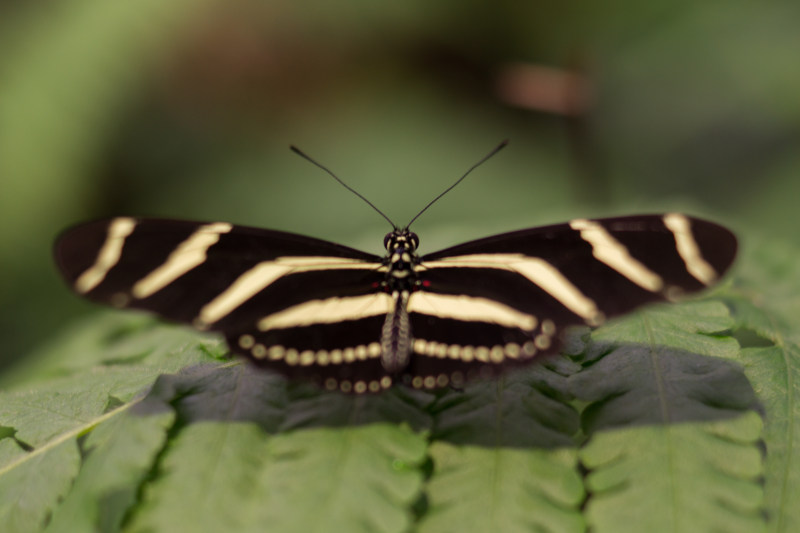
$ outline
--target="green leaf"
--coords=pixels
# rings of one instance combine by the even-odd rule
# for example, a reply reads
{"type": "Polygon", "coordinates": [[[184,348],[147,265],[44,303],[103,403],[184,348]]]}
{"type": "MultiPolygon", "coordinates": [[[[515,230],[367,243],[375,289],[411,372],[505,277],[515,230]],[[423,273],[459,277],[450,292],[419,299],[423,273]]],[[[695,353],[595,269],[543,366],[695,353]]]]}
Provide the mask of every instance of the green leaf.
{"type": "Polygon", "coordinates": [[[740,365],[721,358],[738,356],[738,343],[734,338],[715,335],[721,331],[730,329],[734,323],[727,307],[719,302],[706,301],[674,305],[657,305],[600,328],[591,334],[586,352],[592,354],[585,362],[587,367],[569,378],[571,392],[579,399],[589,403],[582,415],[583,430],[588,434],[611,427],[648,423],[665,424],[684,421],[711,420],[738,416],[748,409],[759,409],[758,400],[740,365]]]}
{"type": "Polygon", "coordinates": [[[143,414],[137,413],[137,409],[132,409],[120,416],[99,425],[88,437],[84,445],[87,456],[69,493],[57,509],[46,531],[51,532],[94,531],[117,531],[137,498],[137,489],[149,473],[167,438],[167,433],[174,420],[174,411],[162,402],[159,413],[143,414]]]}
{"type": "Polygon", "coordinates": [[[582,532],[585,526],[580,508],[584,493],[575,450],[565,449],[556,450],[493,448],[470,446],[457,447],[446,443],[434,443],[430,452],[436,468],[427,488],[429,506],[419,525],[419,532],[459,531],[499,531],[512,533],[529,531],[582,532]]]}
{"type": "Polygon", "coordinates": [[[0,522],[3,526],[4,533],[28,533],[42,529],[48,516],[68,490],[80,466],[80,456],[77,444],[74,439],[54,441],[51,445],[29,452],[23,452],[21,448],[12,451],[8,449],[16,445],[13,439],[7,438],[0,441],[0,458],[6,460],[0,470],[0,522]]]}
{"type": "Polygon", "coordinates": [[[568,402],[573,398],[567,391],[568,381],[564,374],[577,371],[578,366],[565,359],[558,358],[541,365],[537,365],[504,376],[497,380],[472,384],[463,391],[447,391],[431,406],[435,427],[433,438],[457,444],[467,444],[491,447],[524,447],[553,448],[561,446],[571,446],[579,425],[578,412],[568,402]]]}
{"type": "Polygon", "coordinates": [[[201,421],[244,421],[255,422],[271,433],[277,431],[285,416],[286,398],[286,384],[284,379],[272,373],[261,372],[247,364],[232,362],[225,365],[209,364],[187,367],[177,374],[160,376],[149,395],[170,403],[176,410],[180,419],[184,424],[201,421]]]}
{"type": "Polygon", "coordinates": [[[375,424],[356,428],[303,430],[270,437],[255,425],[244,423],[199,422],[185,427],[172,443],[159,469],[160,475],[147,488],[143,504],[134,517],[129,531],[164,531],[181,530],[204,531],[262,531],[266,524],[272,530],[286,532],[340,531],[391,532],[407,531],[411,522],[410,504],[419,497],[423,479],[417,467],[425,457],[426,441],[401,427],[375,424]]]}
{"type": "Polygon", "coordinates": [[[151,315],[106,311],[76,322],[66,334],[56,336],[11,371],[0,376],[0,389],[11,390],[21,383],[27,388],[36,381],[46,381],[75,374],[85,376],[87,368],[102,367],[137,370],[141,368],[150,368],[155,374],[175,372],[188,365],[221,360],[228,349],[217,335],[202,335],[190,329],[156,321],[151,315]]]}
{"type": "Polygon", "coordinates": [[[264,473],[261,488],[266,495],[266,505],[259,511],[254,530],[260,530],[259,525],[274,524],[276,531],[296,532],[327,531],[388,533],[408,531],[412,523],[412,504],[422,496],[423,479],[420,465],[426,456],[427,441],[403,426],[372,424],[353,428],[325,428],[287,433],[276,437],[271,446],[272,461],[264,473]]]}
{"type": "Polygon", "coordinates": [[[571,388],[576,397],[591,404],[582,412],[583,431],[589,435],[600,429],[638,424],[667,424],[685,421],[714,420],[735,417],[747,410],[759,408],[758,400],[742,369],[737,364],[721,359],[681,351],[666,347],[631,344],[621,346],[570,379],[571,388]]]}
{"type": "Polygon", "coordinates": [[[25,391],[0,393],[0,425],[15,428],[15,438],[35,449],[56,438],[65,438],[69,434],[77,436],[88,430],[111,414],[121,403],[129,402],[159,376],[157,369],[146,367],[124,368],[98,367],[87,371],[86,375],[77,375],[42,383],[25,391]]]}
{"type": "Polygon", "coordinates": [[[792,341],[778,346],[762,348],[747,348],[742,350],[741,357],[746,373],[764,406],[765,418],[764,443],[767,451],[765,461],[765,495],[766,511],[770,519],[770,531],[780,532],[793,531],[800,527],[800,510],[796,504],[800,499],[800,421],[800,346],[792,341]]]}
{"type": "Polygon", "coordinates": [[[14,390],[0,392],[0,426],[4,429],[0,443],[0,513],[8,516],[8,523],[24,532],[41,530],[49,516],[57,509],[52,527],[70,530],[79,524],[118,524],[126,508],[133,502],[138,482],[149,470],[153,454],[158,453],[165,437],[164,425],[173,415],[164,415],[165,402],[155,404],[153,400],[139,404],[142,395],[165,370],[190,361],[213,360],[195,335],[191,345],[186,344],[186,331],[168,334],[173,328],[156,325],[149,318],[146,323],[137,322],[125,331],[134,335],[107,338],[97,342],[84,342],[90,338],[98,341],[97,332],[108,330],[94,326],[94,335],[87,335],[90,327],[78,327],[79,353],[90,363],[105,361],[105,364],[74,369],[61,362],[62,371],[54,371],[53,360],[44,363],[45,372],[29,383],[17,382],[14,390]],[[146,421],[127,413],[128,409],[145,408],[161,414],[146,421]],[[79,439],[85,435],[88,457],[82,464],[79,439]]]}
{"type": "Polygon", "coordinates": [[[767,526],[763,510],[762,453],[758,445],[762,426],[757,397],[739,364],[713,355],[736,358],[739,344],[733,339],[711,336],[734,325],[727,308],[717,302],[699,302],[675,306],[659,306],[622,320],[593,334],[588,352],[596,355],[586,360],[586,369],[570,377],[571,392],[588,404],[582,414],[582,428],[590,440],[580,451],[581,462],[588,471],[586,484],[589,494],[586,510],[587,525],[595,531],[761,531],[767,526]]]}
{"type": "Polygon", "coordinates": [[[766,424],[764,434],[766,449],[765,493],[766,509],[770,518],[769,531],[779,532],[800,530],[800,509],[796,504],[800,497],[800,425],[795,421],[800,420],[800,250],[784,243],[761,243],[742,266],[735,293],[727,298],[740,328],[753,332],[760,338],[747,337],[747,344],[740,357],[746,373],[764,406],[766,424]]]}
{"type": "Polygon", "coordinates": [[[755,413],[751,412],[735,419],[717,422],[638,427],[597,433],[580,452],[581,461],[589,471],[586,483],[591,494],[586,509],[587,524],[596,532],[629,532],[719,531],[748,533],[766,530],[763,509],[763,490],[758,478],[763,475],[761,453],[758,447],[762,419],[755,413]]]}
{"type": "Polygon", "coordinates": [[[612,343],[619,342],[673,347],[697,354],[733,357],[738,353],[739,345],[734,339],[720,335],[733,327],[734,323],[725,304],[715,301],[698,301],[668,305],[664,304],[651,306],[629,316],[609,322],[592,333],[592,340],[599,343],[612,343]]]}
{"type": "Polygon", "coordinates": [[[427,488],[428,506],[420,521],[420,531],[528,531],[533,530],[562,531],[582,531],[584,527],[580,509],[584,494],[573,438],[578,429],[578,412],[568,402],[573,398],[567,391],[567,375],[578,370],[577,365],[564,358],[556,358],[547,363],[509,374],[499,379],[467,386],[464,391],[449,391],[437,399],[430,409],[434,417],[433,443],[430,452],[434,468],[427,488]]]}
{"type": "Polygon", "coordinates": [[[143,500],[134,514],[128,531],[242,531],[255,502],[253,492],[265,459],[268,455],[267,434],[256,425],[247,423],[199,422],[185,427],[173,438],[156,471],[156,477],[145,488],[143,500]]]}

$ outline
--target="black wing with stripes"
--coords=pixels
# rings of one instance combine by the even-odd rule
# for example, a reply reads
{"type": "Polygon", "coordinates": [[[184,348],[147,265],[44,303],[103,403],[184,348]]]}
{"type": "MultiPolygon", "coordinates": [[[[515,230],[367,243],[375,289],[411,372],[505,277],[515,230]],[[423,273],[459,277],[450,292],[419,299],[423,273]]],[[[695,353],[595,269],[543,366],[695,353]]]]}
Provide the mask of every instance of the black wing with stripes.
{"type": "Polygon", "coordinates": [[[226,224],[121,217],[87,223],[67,230],[58,239],[54,248],[55,261],[65,279],[77,293],[91,300],[117,307],[148,310],[168,319],[190,324],[199,329],[224,332],[232,351],[247,356],[260,365],[270,367],[292,377],[306,377],[322,382],[330,375],[342,380],[379,382],[383,374],[374,353],[385,311],[362,319],[340,320],[332,298],[351,303],[357,297],[361,311],[380,305],[380,284],[384,277],[381,257],[325,241],[288,233],[226,224]],[[328,320],[322,323],[298,324],[283,328],[280,320],[268,320],[322,300],[328,302],[328,320]],[[325,366],[318,356],[326,349],[332,356],[325,366]],[[308,356],[315,353],[312,367],[308,356]]]}
{"type": "Polygon", "coordinates": [[[384,277],[377,271],[381,264],[380,257],[329,242],[293,234],[221,223],[205,223],[185,221],[120,217],[83,224],[67,230],[57,240],[54,251],[55,260],[63,275],[76,291],[91,300],[116,306],[148,310],[172,320],[194,324],[202,329],[225,330],[232,328],[249,326],[256,315],[265,315],[308,300],[336,295],[361,295],[375,292],[373,285],[384,277]],[[228,300],[229,313],[224,306],[204,319],[203,311],[217,297],[226,293],[232,298],[237,280],[239,284],[238,300],[228,300]]]}
{"type": "Polygon", "coordinates": [[[646,303],[671,299],[681,294],[699,291],[713,284],[728,270],[736,254],[737,240],[730,231],[714,223],[677,214],[636,216],[593,220],[576,219],[569,223],[512,232],[469,242],[421,257],[420,277],[423,281],[421,290],[412,294],[409,309],[415,339],[410,367],[413,375],[438,376],[443,372],[458,372],[457,376],[485,375],[519,365],[534,357],[557,352],[564,327],[577,324],[598,325],[608,318],[626,313],[646,303]],[[468,311],[471,306],[476,313],[473,319],[468,311]]]}
{"type": "Polygon", "coordinates": [[[65,232],[55,244],[55,259],[64,277],[77,293],[97,302],[149,311],[203,329],[223,332],[233,352],[245,355],[259,365],[347,392],[376,392],[401,379],[415,387],[436,388],[528,363],[532,358],[557,351],[562,330],[572,324],[596,324],[648,302],[662,300],[711,285],[728,269],[736,253],[736,238],[722,226],[679,214],[588,220],[509,233],[477,240],[418,258],[416,254],[416,236],[404,229],[388,235],[402,244],[388,245],[386,258],[305,236],[226,224],[121,217],[80,225],[65,232]]]}

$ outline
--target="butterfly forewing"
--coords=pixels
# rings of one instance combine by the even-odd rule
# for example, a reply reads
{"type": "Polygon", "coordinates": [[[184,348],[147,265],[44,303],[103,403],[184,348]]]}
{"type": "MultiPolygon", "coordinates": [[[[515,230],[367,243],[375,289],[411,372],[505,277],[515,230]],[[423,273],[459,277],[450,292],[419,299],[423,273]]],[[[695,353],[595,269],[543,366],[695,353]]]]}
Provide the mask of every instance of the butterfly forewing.
{"type": "Polygon", "coordinates": [[[492,294],[495,299],[515,303],[533,311],[547,306],[568,317],[583,308],[567,304],[575,298],[587,297],[605,317],[619,315],[647,302],[661,300],[680,293],[698,291],[714,283],[732,264],[737,248],[735,236],[728,230],[713,223],[680,214],[635,216],[593,220],[576,219],[570,223],[518,231],[477,240],[424,256],[422,265],[433,289],[453,293],[459,293],[459,285],[468,283],[476,286],[475,290],[492,294]],[[480,271],[481,275],[469,276],[480,271]]]}
{"type": "Polygon", "coordinates": [[[218,330],[253,324],[261,317],[315,298],[352,294],[361,295],[375,292],[374,284],[382,279],[380,257],[324,241],[292,234],[225,224],[149,219],[118,218],[84,224],[66,231],[57,241],[54,253],[61,272],[74,290],[90,299],[118,306],[149,310],[172,320],[192,323],[202,328],[218,330]]]}

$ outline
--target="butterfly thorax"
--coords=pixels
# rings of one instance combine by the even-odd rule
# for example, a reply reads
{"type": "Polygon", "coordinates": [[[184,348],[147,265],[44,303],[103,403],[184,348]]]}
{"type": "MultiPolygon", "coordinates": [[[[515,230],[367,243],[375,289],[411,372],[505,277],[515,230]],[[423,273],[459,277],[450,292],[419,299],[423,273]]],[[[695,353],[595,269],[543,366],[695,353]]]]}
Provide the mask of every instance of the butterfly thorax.
{"type": "Polygon", "coordinates": [[[410,322],[407,310],[409,295],[416,289],[419,282],[416,268],[419,263],[419,257],[416,252],[419,241],[417,235],[406,229],[394,231],[386,235],[384,242],[387,252],[384,263],[388,268],[383,286],[384,290],[392,296],[394,303],[392,311],[387,314],[381,333],[382,365],[387,372],[394,374],[401,372],[408,365],[412,342],[410,322]]]}

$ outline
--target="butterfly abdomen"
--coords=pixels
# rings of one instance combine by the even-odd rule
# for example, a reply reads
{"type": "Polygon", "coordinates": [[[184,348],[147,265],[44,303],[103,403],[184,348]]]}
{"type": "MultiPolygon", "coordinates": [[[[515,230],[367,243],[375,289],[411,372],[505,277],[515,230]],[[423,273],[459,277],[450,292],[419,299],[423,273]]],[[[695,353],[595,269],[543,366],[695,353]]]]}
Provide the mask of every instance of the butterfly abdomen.
{"type": "Polygon", "coordinates": [[[409,362],[412,343],[412,333],[410,321],[407,309],[409,295],[408,291],[397,291],[392,294],[395,301],[394,309],[386,316],[381,333],[381,363],[385,371],[389,374],[394,375],[398,374],[406,368],[409,362]]]}

